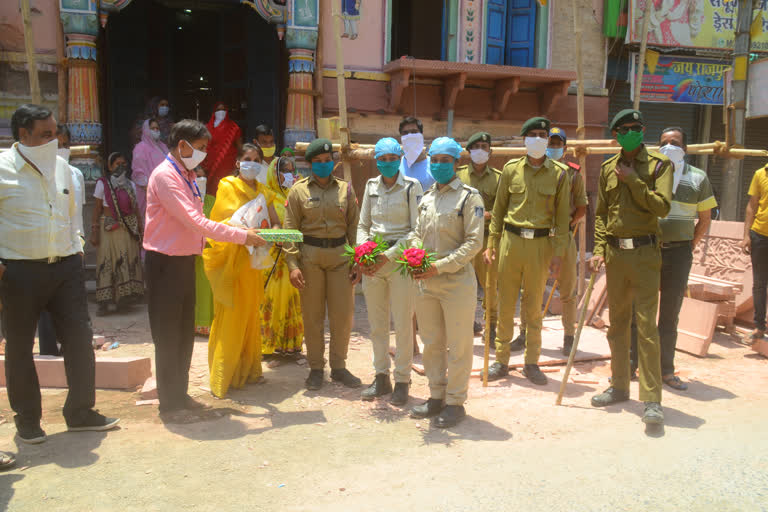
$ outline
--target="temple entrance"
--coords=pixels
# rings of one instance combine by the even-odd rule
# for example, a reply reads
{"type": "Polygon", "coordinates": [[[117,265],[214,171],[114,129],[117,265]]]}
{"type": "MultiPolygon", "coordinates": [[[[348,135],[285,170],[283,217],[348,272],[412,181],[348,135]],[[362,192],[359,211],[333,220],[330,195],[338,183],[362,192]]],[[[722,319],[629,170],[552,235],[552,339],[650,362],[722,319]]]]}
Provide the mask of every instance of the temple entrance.
{"type": "Polygon", "coordinates": [[[164,0],[135,0],[118,14],[110,15],[101,49],[105,88],[104,109],[104,139],[106,152],[123,151],[129,155],[140,134],[140,121],[146,118],[147,105],[153,97],[167,98],[170,103],[170,114],[174,120],[190,118],[208,122],[215,102],[224,100],[231,110],[229,115],[241,128],[245,142],[252,138],[255,127],[263,123],[271,124],[277,136],[282,133],[284,122],[285,91],[288,85],[287,52],[277,37],[276,31],[254,11],[235,0],[204,1],[164,0]]]}

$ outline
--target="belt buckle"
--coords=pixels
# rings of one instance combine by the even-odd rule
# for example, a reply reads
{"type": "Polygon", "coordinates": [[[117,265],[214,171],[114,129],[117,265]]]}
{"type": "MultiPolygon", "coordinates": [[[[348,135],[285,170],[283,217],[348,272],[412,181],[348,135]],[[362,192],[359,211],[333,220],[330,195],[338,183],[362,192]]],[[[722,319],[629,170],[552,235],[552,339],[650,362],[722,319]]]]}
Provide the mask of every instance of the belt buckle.
{"type": "Polygon", "coordinates": [[[618,239],[619,243],[619,247],[626,250],[629,249],[633,249],[635,248],[633,239],[631,238],[620,238],[618,239]]]}
{"type": "Polygon", "coordinates": [[[535,234],[535,230],[534,229],[526,228],[520,228],[520,236],[525,239],[533,239],[535,234]]]}
{"type": "Polygon", "coordinates": [[[58,262],[59,261],[59,257],[57,256],[52,256],[48,257],[48,264],[53,264],[58,262]]]}

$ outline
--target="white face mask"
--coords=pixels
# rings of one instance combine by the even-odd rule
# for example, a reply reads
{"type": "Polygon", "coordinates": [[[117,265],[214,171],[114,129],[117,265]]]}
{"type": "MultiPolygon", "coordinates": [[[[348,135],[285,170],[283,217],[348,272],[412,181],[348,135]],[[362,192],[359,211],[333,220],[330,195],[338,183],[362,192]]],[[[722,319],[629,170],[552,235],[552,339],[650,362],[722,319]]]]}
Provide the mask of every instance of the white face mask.
{"type": "Polygon", "coordinates": [[[525,137],[525,144],[527,151],[527,155],[532,158],[537,159],[541,158],[545,155],[548,144],[548,139],[539,137],[525,137]]]}
{"type": "Polygon", "coordinates": [[[191,144],[186,141],[181,141],[188,146],[193,150],[193,154],[188,157],[180,156],[183,163],[188,170],[192,171],[206,158],[207,154],[206,152],[194,148],[191,144]]]}
{"type": "Polygon", "coordinates": [[[226,110],[217,110],[214,114],[214,126],[217,126],[225,119],[227,112],[226,110]]]}
{"type": "Polygon", "coordinates": [[[195,178],[196,183],[202,197],[206,195],[207,179],[207,178],[203,176],[195,178]]]}
{"type": "Polygon", "coordinates": [[[659,148],[659,152],[668,157],[672,162],[674,167],[673,184],[673,193],[675,192],[679,184],[685,165],[685,151],[679,147],[671,144],[667,144],[659,148]]]}
{"type": "Polygon", "coordinates": [[[482,149],[471,149],[470,152],[470,157],[473,163],[480,165],[485,164],[489,159],[490,153],[482,149]]]}
{"type": "Polygon", "coordinates": [[[249,161],[240,161],[240,173],[244,179],[258,181],[263,184],[266,184],[266,180],[268,167],[262,163],[249,161]]]}
{"type": "Polygon", "coordinates": [[[290,188],[293,184],[295,181],[295,177],[293,173],[282,173],[283,181],[282,186],[286,188],[290,188]]]}
{"type": "Polygon", "coordinates": [[[161,134],[160,130],[150,130],[150,134],[153,140],[159,140],[161,135],[161,134]]]}
{"type": "Polygon", "coordinates": [[[58,148],[57,151],[58,156],[64,159],[65,161],[69,162],[71,154],[71,152],[69,148],[58,148]]]}
{"type": "Polygon", "coordinates": [[[409,166],[420,156],[424,149],[424,139],[423,134],[419,133],[413,134],[404,134],[401,138],[404,154],[409,166]]]}
{"type": "Polygon", "coordinates": [[[169,107],[167,106],[159,106],[158,108],[158,112],[159,116],[164,117],[168,115],[169,111],[169,107]]]}
{"type": "Polygon", "coordinates": [[[18,148],[23,155],[36,165],[41,172],[48,175],[52,175],[55,171],[58,148],[58,140],[54,138],[48,143],[38,146],[26,146],[20,143],[18,144],[18,148]]]}

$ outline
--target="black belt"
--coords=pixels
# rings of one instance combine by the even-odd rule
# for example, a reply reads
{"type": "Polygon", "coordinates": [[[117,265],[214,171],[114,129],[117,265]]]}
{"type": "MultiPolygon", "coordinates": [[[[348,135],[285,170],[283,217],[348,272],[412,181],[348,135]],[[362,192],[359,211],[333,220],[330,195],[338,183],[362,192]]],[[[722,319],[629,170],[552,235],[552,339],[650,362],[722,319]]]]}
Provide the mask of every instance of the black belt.
{"type": "Polygon", "coordinates": [[[21,263],[48,264],[53,264],[61,262],[65,260],[74,256],[74,255],[62,256],[57,256],[48,258],[38,259],[2,259],[3,263],[21,263]]]}
{"type": "Polygon", "coordinates": [[[656,235],[649,235],[627,238],[620,238],[608,235],[606,238],[608,244],[616,248],[623,249],[633,249],[642,246],[655,244],[656,240],[656,235]]]}
{"type": "Polygon", "coordinates": [[[303,239],[303,243],[313,246],[323,248],[334,248],[342,245],[346,243],[346,237],[344,236],[337,238],[318,238],[304,235],[303,239]]]}
{"type": "Polygon", "coordinates": [[[510,223],[505,223],[504,227],[506,231],[513,233],[524,238],[536,238],[545,237],[549,236],[550,229],[546,228],[523,228],[509,224],[510,223]],[[532,237],[522,235],[524,231],[528,233],[533,232],[532,237]]]}
{"type": "Polygon", "coordinates": [[[661,242],[661,248],[671,248],[686,247],[690,247],[693,241],[689,240],[681,240],[683,241],[661,242]]]}
{"type": "Polygon", "coordinates": [[[398,240],[384,240],[384,244],[385,242],[389,248],[391,248],[397,246],[398,242],[398,240]]]}

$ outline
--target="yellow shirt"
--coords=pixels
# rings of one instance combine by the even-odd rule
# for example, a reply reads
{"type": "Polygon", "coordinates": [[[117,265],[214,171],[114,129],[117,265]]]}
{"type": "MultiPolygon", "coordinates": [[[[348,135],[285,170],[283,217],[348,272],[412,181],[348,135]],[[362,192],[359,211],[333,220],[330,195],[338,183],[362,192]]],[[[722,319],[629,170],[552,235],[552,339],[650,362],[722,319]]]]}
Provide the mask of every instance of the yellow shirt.
{"type": "Polygon", "coordinates": [[[758,208],[751,229],[764,236],[768,236],[768,165],[755,172],[749,188],[748,195],[758,197],[758,208]]]}

